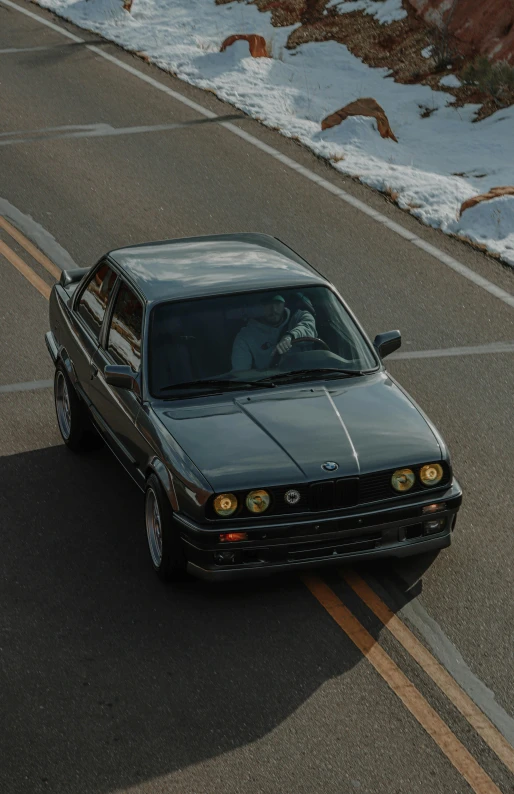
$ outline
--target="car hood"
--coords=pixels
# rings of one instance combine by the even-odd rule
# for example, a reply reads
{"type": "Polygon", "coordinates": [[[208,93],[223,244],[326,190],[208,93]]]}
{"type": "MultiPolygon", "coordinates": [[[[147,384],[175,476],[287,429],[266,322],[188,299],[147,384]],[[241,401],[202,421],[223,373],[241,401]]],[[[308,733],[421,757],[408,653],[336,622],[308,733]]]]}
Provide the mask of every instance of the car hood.
{"type": "Polygon", "coordinates": [[[157,403],[153,407],[158,417],[217,492],[264,486],[292,484],[339,476],[350,476],[441,459],[441,448],[431,427],[419,409],[384,372],[322,386],[295,385],[235,396],[205,397],[173,404],[157,403]],[[322,463],[332,461],[338,464],[337,474],[322,470],[322,463]]]}

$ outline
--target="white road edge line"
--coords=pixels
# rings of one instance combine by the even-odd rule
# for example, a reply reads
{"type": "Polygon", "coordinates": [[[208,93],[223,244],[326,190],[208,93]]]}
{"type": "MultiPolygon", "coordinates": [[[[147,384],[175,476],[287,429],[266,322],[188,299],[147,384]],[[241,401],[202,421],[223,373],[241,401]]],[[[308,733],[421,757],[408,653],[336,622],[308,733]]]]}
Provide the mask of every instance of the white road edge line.
{"type": "MultiPolygon", "coordinates": [[[[430,615],[417,598],[405,604],[403,591],[398,590],[397,586],[390,581],[381,584],[375,577],[370,576],[369,581],[376,593],[386,602],[388,595],[393,597],[399,609],[395,611],[402,620],[405,616],[409,622],[414,625],[436,657],[468,695],[487,716],[509,743],[514,746],[514,718],[508,714],[496,700],[495,693],[484,684],[472,671],[457,648],[446,635],[435,619],[430,615]]],[[[400,569],[394,564],[394,569],[398,577],[407,584],[400,569]]]]}
{"type": "MultiPolygon", "coordinates": [[[[421,249],[437,260],[512,308],[514,308],[514,296],[421,238],[332,183],[246,132],[228,122],[220,122],[220,126],[264,152],[283,164],[331,193],[421,249]]],[[[153,78],[95,46],[85,44],[87,49],[192,109],[207,118],[217,118],[216,114],[168,87],[153,78]]],[[[76,42],[86,44],[84,40],[52,22],[20,6],[11,0],[0,0],[0,4],[18,11],[66,37],[76,42]]]]}
{"type": "Polygon", "coordinates": [[[53,386],[53,380],[36,380],[38,381],[23,382],[11,384],[0,385],[0,394],[43,389],[49,388],[53,386]]]}
{"type": "Polygon", "coordinates": [[[514,342],[497,342],[479,346],[458,347],[434,350],[407,351],[400,353],[391,354],[388,358],[390,360],[402,360],[446,357],[488,354],[509,353],[514,352],[514,342]]]}

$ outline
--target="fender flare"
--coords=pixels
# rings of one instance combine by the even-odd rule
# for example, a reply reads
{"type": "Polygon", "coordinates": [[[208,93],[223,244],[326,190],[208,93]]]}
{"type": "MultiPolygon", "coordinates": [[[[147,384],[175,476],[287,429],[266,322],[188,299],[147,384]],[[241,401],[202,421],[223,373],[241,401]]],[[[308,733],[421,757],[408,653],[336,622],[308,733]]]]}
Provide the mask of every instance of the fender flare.
{"type": "Polygon", "coordinates": [[[163,488],[167,495],[174,512],[178,512],[178,502],[175,490],[172,476],[163,462],[157,457],[153,457],[148,464],[146,471],[146,478],[153,474],[158,478],[163,488]]]}
{"type": "Polygon", "coordinates": [[[58,348],[57,358],[57,362],[61,361],[70,379],[75,387],[78,383],[78,379],[75,370],[74,366],[65,348],[62,346],[58,348]]]}

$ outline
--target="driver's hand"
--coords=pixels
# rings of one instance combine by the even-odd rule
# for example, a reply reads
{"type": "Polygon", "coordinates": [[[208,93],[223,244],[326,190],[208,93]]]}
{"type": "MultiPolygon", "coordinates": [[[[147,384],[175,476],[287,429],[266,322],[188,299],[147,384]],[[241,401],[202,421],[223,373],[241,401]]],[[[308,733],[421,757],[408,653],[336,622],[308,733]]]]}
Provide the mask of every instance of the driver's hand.
{"type": "Polygon", "coordinates": [[[286,334],[280,341],[276,346],[276,350],[279,354],[283,354],[290,350],[292,346],[292,340],[291,336],[286,334]]]}

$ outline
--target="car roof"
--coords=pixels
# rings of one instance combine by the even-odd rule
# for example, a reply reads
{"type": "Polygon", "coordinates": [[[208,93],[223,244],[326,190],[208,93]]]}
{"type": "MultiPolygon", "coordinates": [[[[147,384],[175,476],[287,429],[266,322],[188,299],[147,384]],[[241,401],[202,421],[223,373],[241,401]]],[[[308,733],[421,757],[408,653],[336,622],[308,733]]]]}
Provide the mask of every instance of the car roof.
{"type": "Polygon", "coordinates": [[[242,291],[328,283],[319,273],[287,246],[276,238],[265,234],[243,233],[193,237],[144,243],[110,251],[108,257],[118,264],[149,302],[186,298],[242,291]]]}

